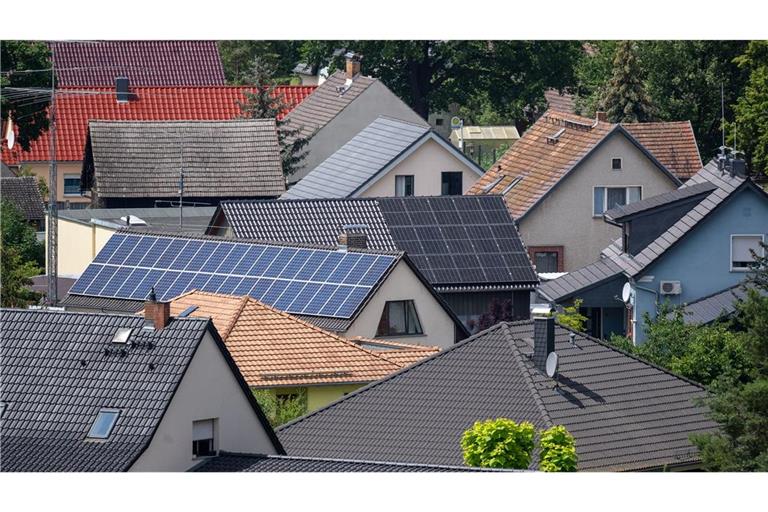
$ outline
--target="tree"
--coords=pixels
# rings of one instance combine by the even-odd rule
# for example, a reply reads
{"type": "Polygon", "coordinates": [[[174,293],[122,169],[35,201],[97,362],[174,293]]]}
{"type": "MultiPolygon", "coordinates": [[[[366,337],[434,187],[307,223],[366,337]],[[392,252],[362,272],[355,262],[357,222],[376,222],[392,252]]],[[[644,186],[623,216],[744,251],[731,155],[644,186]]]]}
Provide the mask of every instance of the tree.
{"type": "Polygon", "coordinates": [[[305,388],[301,388],[297,396],[287,398],[277,397],[273,390],[257,389],[252,390],[253,394],[273,429],[307,413],[307,393],[305,388]]]}
{"type": "Polygon", "coordinates": [[[539,470],[547,472],[576,472],[578,459],[575,446],[575,438],[562,426],[554,426],[540,433],[539,450],[539,470]]]}
{"type": "Polygon", "coordinates": [[[585,322],[589,319],[580,313],[580,308],[583,301],[582,299],[575,299],[573,305],[564,307],[562,313],[557,313],[555,314],[557,322],[570,329],[579,332],[584,332],[585,322]]]}
{"type": "Polygon", "coordinates": [[[50,52],[46,44],[42,42],[14,41],[1,41],[0,46],[0,68],[3,72],[0,76],[0,94],[2,98],[0,105],[0,113],[4,122],[10,117],[18,130],[17,142],[23,150],[29,150],[31,142],[48,129],[49,124],[47,110],[49,95],[31,95],[7,91],[5,87],[51,87],[51,69],[50,52]]]}
{"type": "Polygon", "coordinates": [[[738,99],[735,106],[735,128],[737,132],[736,142],[738,149],[744,150],[751,169],[756,172],[768,174],[768,41],[751,41],[744,54],[734,59],[740,68],[750,74],[744,92],[738,99]]]}
{"type": "Polygon", "coordinates": [[[294,127],[290,125],[290,120],[279,117],[291,109],[283,95],[276,90],[277,85],[271,78],[274,74],[274,69],[271,64],[257,56],[253,62],[248,77],[248,82],[254,86],[254,92],[245,92],[246,102],[239,102],[243,117],[250,118],[275,118],[282,165],[283,174],[287,176],[292,174],[301,168],[301,163],[307,156],[306,146],[310,139],[300,136],[301,127],[294,127]]]}
{"type": "Polygon", "coordinates": [[[494,298],[490,303],[488,311],[481,314],[477,321],[470,320],[470,328],[475,327],[475,333],[489,328],[501,322],[515,320],[514,303],[511,299],[502,299],[494,298]]]}
{"type": "Polygon", "coordinates": [[[8,201],[2,200],[0,212],[0,229],[1,233],[0,258],[0,302],[3,307],[22,307],[37,302],[41,296],[28,288],[32,284],[31,277],[40,274],[41,270],[38,266],[38,258],[43,256],[40,243],[36,239],[34,229],[30,227],[16,207],[8,201]]]}
{"type": "Polygon", "coordinates": [[[617,47],[613,62],[612,77],[608,85],[603,103],[609,120],[615,123],[645,122],[653,120],[653,108],[643,81],[643,71],[638,58],[636,42],[630,41],[622,41],[617,47]]]}
{"type": "Polygon", "coordinates": [[[530,422],[517,423],[510,419],[499,418],[494,420],[478,421],[471,428],[464,432],[461,441],[464,460],[467,465],[475,467],[496,468],[527,469],[530,465],[534,444],[535,428],[530,422]]]}
{"type": "Polygon", "coordinates": [[[274,41],[240,40],[230,40],[218,42],[219,52],[227,82],[233,85],[242,85],[248,83],[250,71],[254,59],[258,58],[270,65],[275,74],[269,78],[277,83],[285,84],[290,83],[293,70],[300,58],[300,49],[303,41],[278,40],[274,41]]]}
{"type": "Polygon", "coordinates": [[[45,253],[43,244],[37,240],[36,230],[27,223],[25,218],[15,205],[7,200],[3,200],[0,205],[0,229],[2,232],[2,242],[4,246],[12,247],[18,251],[20,257],[25,261],[30,261],[36,265],[41,267],[45,267],[45,253]]]}
{"type": "Polygon", "coordinates": [[[606,95],[608,83],[611,77],[613,68],[613,62],[618,42],[614,41],[589,41],[585,43],[586,50],[577,63],[574,72],[576,81],[575,94],[575,108],[578,114],[588,117],[594,117],[596,111],[603,110],[602,101],[606,95]]]}

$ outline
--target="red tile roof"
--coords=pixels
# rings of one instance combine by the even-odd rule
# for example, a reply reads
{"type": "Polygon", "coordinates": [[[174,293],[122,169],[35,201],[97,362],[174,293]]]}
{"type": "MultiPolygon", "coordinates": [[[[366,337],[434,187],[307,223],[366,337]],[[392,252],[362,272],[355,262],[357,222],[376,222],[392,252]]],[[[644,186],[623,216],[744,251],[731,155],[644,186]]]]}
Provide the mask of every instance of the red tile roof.
{"type": "Polygon", "coordinates": [[[222,64],[215,41],[112,41],[58,42],[50,43],[54,56],[59,87],[113,87],[117,76],[128,77],[130,85],[141,86],[222,86],[226,83],[222,64]]]}
{"type": "Polygon", "coordinates": [[[560,112],[575,113],[574,96],[567,93],[561,93],[555,89],[547,89],[544,94],[549,109],[560,111],[560,112]]]}
{"type": "MultiPolygon", "coordinates": [[[[136,98],[126,103],[117,103],[113,87],[88,89],[89,95],[83,91],[64,88],[57,97],[57,161],[82,161],[88,124],[89,120],[125,120],[148,121],[177,120],[228,120],[238,117],[241,112],[237,102],[245,100],[243,92],[252,87],[217,86],[213,87],[131,87],[131,94],[136,98]]],[[[8,150],[6,145],[2,144],[2,161],[11,166],[22,162],[45,161],[49,160],[49,135],[47,131],[31,144],[30,152],[23,152],[17,144],[13,150],[8,150]]],[[[294,108],[314,91],[315,86],[280,86],[276,90],[284,95],[287,103],[294,108]]]]}
{"type": "Polygon", "coordinates": [[[696,174],[703,166],[692,126],[689,120],[679,122],[661,122],[621,124],[632,136],[652,153],[659,161],[679,178],[685,180],[696,174]]]}

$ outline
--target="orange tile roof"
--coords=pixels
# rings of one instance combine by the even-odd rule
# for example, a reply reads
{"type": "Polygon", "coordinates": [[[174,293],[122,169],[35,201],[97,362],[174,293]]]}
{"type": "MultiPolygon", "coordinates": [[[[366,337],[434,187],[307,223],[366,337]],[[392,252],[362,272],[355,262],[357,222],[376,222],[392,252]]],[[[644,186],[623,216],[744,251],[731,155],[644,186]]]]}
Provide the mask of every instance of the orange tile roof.
{"type": "Polygon", "coordinates": [[[376,345],[382,349],[370,349],[382,356],[403,366],[408,366],[434,354],[438,353],[441,350],[436,346],[430,346],[407,344],[395,342],[379,340],[372,340],[359,337],[349,341],[363,346],[368,345],[376,345]]]}
{"type": "Polygon", "coordinates": [[[561,93],[555,89],[547,89],[544,93],[545,98],[550,109],[562,112],[575,113],[574,96],[567,93],[561,93]]]}
{"type": "MultiPolygon", "coordinates": [[[[469,190],[467,194],[503,194],[509,210],[516,219],[522,217],[582,159],[618,125],[579,116],[550,109],[541,116],[522,136],[469,190]],[[552,138],[556,138],[557,142],[552,144],[552,138]]],[[[620,125],[635,138],[669,171],[683,180],[695,173],[701,165],[694,136],[689,122],[626,124],[620,125]]]]}
{"type": "MultiPolygon", "coordinates": [[[[191,291],[171,301],[171,315],[177,315],[190,306],[198,306],[189,316],[211,318],[249,386],[262,388],[327,384],[365,383],[380,379],[413,362],[415,357],[404,354],[398,358],[385,357],[383,353],[362,348],[354,343],[290,315],[279,311],[249,297],[238,297],[198,291],[191,291]]],[[[424,350],[422,358],[431,355],[430,351],[424,350]]]]}

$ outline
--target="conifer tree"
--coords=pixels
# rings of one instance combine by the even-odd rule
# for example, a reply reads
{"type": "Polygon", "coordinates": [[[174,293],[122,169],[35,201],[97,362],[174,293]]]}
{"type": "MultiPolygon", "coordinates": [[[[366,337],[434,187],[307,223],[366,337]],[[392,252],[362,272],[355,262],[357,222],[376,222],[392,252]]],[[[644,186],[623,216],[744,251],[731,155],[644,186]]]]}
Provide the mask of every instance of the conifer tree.
{"type": "Polygon", "coordinates": [[[637,54],[637,49],[635,43],[631,41],[622,41],[617,48],[613,63],[613,73],[608,85],[603,105],[611,122],[644,122],[653,120],[653,107],[643,81],[643,74],[637,54]]]}

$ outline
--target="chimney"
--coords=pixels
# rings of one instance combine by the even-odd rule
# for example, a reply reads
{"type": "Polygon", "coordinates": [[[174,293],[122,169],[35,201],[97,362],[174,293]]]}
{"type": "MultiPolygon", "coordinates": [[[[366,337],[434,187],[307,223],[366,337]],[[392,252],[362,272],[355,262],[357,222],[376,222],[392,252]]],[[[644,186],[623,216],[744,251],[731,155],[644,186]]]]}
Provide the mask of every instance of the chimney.
{"type": "Polygon", "coordinates": [[[596,121],[601,122],[608,122],[607,113],[608,112],[602,111],[597,111],[596,114],[596,121]]]}
{"type": "Polygon", "coordinates": [[[118,103],[125,103],[129,101],[129,81],[127,77],[116,77],[115,79],[116,99],[118,103]]]}
{"type": "Polygon", "coordinates": [[[346,232],[343,232],[338,235],[337,242],[337,250],[341,252],[346,252],[348,248],[348,236],[346,232]]]}
{"type": "Polygon", "coordinates": [[[362,55],[354,52],[348,52],[345,54],[346,62],[346,75],[347,79],[353,79],[359,74],[361,69],[361,65],[362,55]]]}
{"type": "Polygon", "coordinates": [[[153,286],[145,304],[145,320],[147,324],[157,330],[162,329],[169,324],[170,310],[170,302],[158,302],[156,298],[154,287],[153,286]]]}
{"type": "Polygon", "coordinates": [[[367,249],[367,234],[364,232],[346,232],[347,240],[347,247],[355,249],[367,249]]]}
{"type": "Polygon", "coordinates": [[[534,366],[542,372],[546,372],[546,364],[547,358],[555,349],[555,321],[554,317],[550,316],[545,317],[541,316],[534,317],[534,352],[533,356],[534,366]]]}

